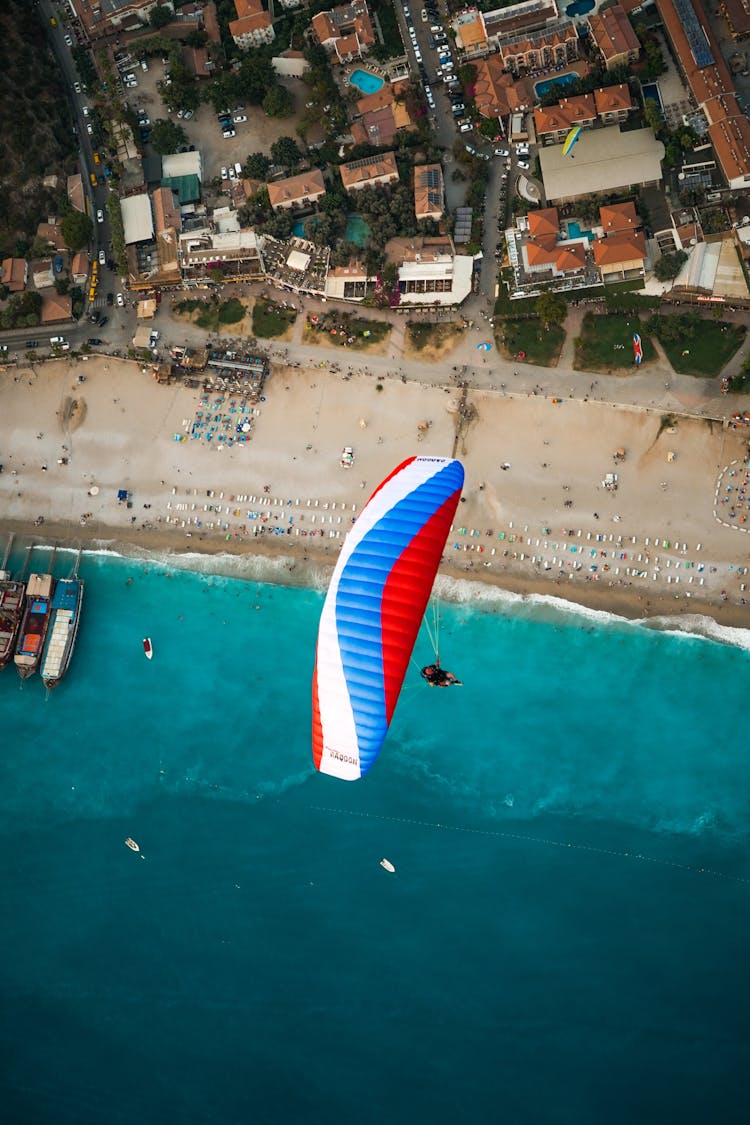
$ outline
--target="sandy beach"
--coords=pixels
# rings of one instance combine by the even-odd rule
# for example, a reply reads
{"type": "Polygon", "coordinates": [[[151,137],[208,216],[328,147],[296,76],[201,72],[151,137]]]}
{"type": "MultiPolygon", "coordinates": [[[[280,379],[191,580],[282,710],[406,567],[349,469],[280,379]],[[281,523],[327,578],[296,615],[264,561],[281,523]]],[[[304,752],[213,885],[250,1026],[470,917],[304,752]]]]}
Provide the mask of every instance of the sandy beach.
{"type": "Polygon", "coordinates": [[[706,613],[725,624],[749,626],[746,567],[750,562],[750,504],[744,492],[747,436],[716,421],[608,403],[427,385],[365,376],[346,377],[320,368],[274,368],[256,407],[235,396],[157,384],[138,364],[101,357],[78,363],[62,361],[0,374],[0,464],[0,530],[46,542],[69,542],[127,551],[249,555],[262,573],[302,582],[331,566],[345,534],[374,487],[398,462],[413,454],[457,455],[467,468],[464,497],[446,547],[442,574],[491,583],[522,593],[546,593],[629,617],[706,613]],[[341,467],[342,447],[354,448],[354,465],[341,467]],[[616,474],[616,489],[604,486],[608,474],[616,474]],[[128,502],[117,501],[118,489],[128,492],[128,502]]]}

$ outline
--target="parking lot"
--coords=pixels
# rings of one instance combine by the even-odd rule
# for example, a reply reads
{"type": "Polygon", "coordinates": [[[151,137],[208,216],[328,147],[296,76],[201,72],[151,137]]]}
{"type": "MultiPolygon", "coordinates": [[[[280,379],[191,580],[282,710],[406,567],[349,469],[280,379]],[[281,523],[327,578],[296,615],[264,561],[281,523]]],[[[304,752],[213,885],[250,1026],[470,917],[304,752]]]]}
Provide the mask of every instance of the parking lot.
{"type": "Polygon", "coordinates": [[[247,117],[247,121],[233,125],[237,135],[232,138],[224,138],[213,107],[206,104],[200,106],[192,119],[179,121],[176,113],[169,113],[164,106],[158,84],[163,78],[166,68],[160,59],[150,59],[148,72],[143,72],[140,66],[133,68],[139,87],[127,89],[128,101],[137,109],[144,108],[152,122],[163,117],[182,125],[188,140],[202,155],[204,182],[219,177],[221,166],[238,161],[243,164],[250,153],[259,151],[268,154],[273,142],[283,136],[295,136],[295,130],[304,109],[306,88],[300,80],[290,79],[284,82],[295,100],[295,113],[287,118],[268,118],[260,107],[227,107],[247,117]]]}

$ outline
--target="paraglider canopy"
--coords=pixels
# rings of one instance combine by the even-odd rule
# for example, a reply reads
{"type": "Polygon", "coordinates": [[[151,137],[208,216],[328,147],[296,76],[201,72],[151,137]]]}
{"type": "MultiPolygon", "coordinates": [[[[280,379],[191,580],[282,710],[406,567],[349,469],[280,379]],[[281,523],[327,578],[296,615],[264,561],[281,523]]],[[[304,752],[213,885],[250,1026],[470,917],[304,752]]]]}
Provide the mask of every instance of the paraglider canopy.
{"type": "Polygon", "coordinates": [[[581,135],[582,130],[581,126],[575,126],[569,131],[563,144],[562,155],[566,156],[570,154],[573,147],[581,135]]]}
{"type": "Polygon", "coordinates": [[[313,761],[318,770],[346,780],[360,779],[371,768],[385,740],[463,486],[464,472],[459,461],[438,457],[411,457],[398,466],[378,487],[358,517],[342,547],[321,614],[313,682],[313,761]]]}

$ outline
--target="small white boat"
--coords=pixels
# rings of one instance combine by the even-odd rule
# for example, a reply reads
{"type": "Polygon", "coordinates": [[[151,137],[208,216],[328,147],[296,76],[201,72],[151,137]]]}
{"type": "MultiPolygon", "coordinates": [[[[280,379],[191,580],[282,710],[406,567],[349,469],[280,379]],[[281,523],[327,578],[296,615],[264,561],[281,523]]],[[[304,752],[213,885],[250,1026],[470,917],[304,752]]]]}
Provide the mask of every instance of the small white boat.
{"type": "Polygon", "coordinates": [[[133,838],[128,837],[125,840],[125,845],[135,852],[140,852],[139,844],[132,839],[133,838]]]}
{"type": "Polygon", "coordinates": [[[153,648],[151,640],[149,637],[143,639],[143,647],[144,653],[147,659],[151,660],[153,656],[153,648]]]}
{"type": "Polygon", "coordinates": [[[380,866],[390,873],[395,873],[395,867],[388,859],[384,858],[380,860],[380,866]]]}

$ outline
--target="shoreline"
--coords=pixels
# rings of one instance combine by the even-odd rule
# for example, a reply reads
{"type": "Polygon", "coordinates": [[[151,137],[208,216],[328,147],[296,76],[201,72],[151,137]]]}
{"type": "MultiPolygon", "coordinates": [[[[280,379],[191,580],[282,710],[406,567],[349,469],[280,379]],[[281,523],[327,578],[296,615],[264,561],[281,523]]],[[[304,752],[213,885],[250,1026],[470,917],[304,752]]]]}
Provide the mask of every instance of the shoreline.
{"type": "Polygon", "coordinates": [[[344,375],[325,370],[273,365],[260,402],[250,404],[234,393],[157,384],[136,362],[108,360],[59,361],[0,382],[0,400],[5,422],[0,480],[0,536],[88,547],[136,557],[231,559],[230,572],[273,582],[322,587],[350,526],[379,481],[408,455],[456,455],[465,465],[466,484],[439,572],[445,583],[476,584],[531,598],[548,597],[631,620],[704,616],[724,627],[750,629],[750,489],[747,437],[716,420],[613,403],[344,375]],[[354,467],[341,465],[342,448],[354,447],[354,467]]]}
{"type": "MultiPolygon", "coordinates": [[[[136,536],[117,535],[115,528],[76,528],[61,523],[34,529],[16,522],[0,520],[0,537],[14,536],[14,551],[24,550],[33,544],[35,549],[104,554],[183,570],[276,585],[325,591],[338,555],[312,542],[303,548],[289,537],[263,537],[219,543],[197,539],[179,546],[169,531],[143,530],[136,536]],[[199,559],[211,564],[205,567],[196,564],[199,559]]],[[[440,599],[455,604],[476,602],[489,607],[491,599],[472,597],[472,585],[498,591],[498,604],[506,603],[503,594],[541,606],[546,599],[565,607],[674,630],[680,619],[702,618],[724,629],[749,631],[748,613],[733,603],[717,604],[695,597],[689,604],[673,595],[647,590],[648,597],[630,588],[594,585],[525,575],[509,568],[491,573],[484,569],[469,570],[452,564],[447,554],[439,569],[436,586],[440,599]]],[[[720,640],[707,629],[704,634],[720,640]]]]}

